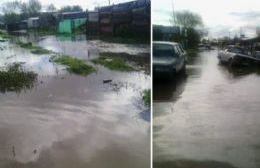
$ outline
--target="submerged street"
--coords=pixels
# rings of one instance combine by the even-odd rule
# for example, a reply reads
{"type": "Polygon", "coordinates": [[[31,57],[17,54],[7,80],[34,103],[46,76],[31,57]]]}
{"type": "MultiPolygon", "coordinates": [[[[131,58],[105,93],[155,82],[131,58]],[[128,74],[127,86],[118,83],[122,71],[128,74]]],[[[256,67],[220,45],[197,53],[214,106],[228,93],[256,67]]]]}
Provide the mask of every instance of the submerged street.
{"type": "Polygon", "coordinates": [[[139,66],[149,67],[149,61],[144,64],[132,61],[133,66],[138,66],[138,70],[127,72],[123,72],[111,70],[101,65],[95,65],[89,60],[99,57],[100,52],[124,53],[138,56],[146,53],[148,61],[150,49],[149,45],[134,45],[109,43],[99,40],[86,40],[85,36],[70,37],[60,36],[33,37],[19,36],[11,42],[5,42],[1,43],[0,67],[3,68],[8,65],[16,62],[20,63],[24,69],[37,73],[38,77],[36,82],[31,87],[19,88],[15,91],[9,90],[0,90],[0,167],[11,168],[15,167],[24,168],[37,168],[44,167],[61,168],[82,167],[109,168],[138,168],[149,167],[150,163],[150,108],[144,105],[142,98],[142,91],[150,88],[150,77],[144,68],[139,68],[139,66]],[[30,41],[34,44],[52,51],[82,59],[95,67],[97,71],[87,76],[81,76],[67,72],[65,67],[54,63],[50,60],[51,54],[35,55],[15,44],[18,39],[22,41],[30,41]]]}
{"type": "Polygon", "coordinates": [[[212,50],[208,51],[202,51],[196,54],[190,54],[185,75],[179,75],[174,81],[164,81],[154,80],[153,97],[154,101],[153,106],[153,133],[153,150],[154,168],[160,168],[170,167],[179,168],[260,168],[260,135],[259,131],[260,125],[260,94],[259,90],[260,78],[260,74],[246,69],[240,69],[232,70],[225,66],[219,65],[217,57],[218,50],[212,50]]]}

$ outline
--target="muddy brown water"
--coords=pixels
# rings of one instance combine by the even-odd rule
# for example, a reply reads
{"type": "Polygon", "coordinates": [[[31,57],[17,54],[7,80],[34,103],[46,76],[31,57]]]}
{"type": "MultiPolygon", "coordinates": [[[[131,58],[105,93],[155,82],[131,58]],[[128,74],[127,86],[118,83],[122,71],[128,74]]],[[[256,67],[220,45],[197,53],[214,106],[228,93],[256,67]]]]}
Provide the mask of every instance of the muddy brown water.
{"type": "MultiPolygon", "coordinates": [[[[138,71],[126,73],[111,71],[102,66],[96,66],[98,71],[86,77],[70,74],[65,69],[65,67],[49,62],[49,55],[34,55],[25,49],[22,49],[14,45],[6,43],[5,48],[1,53],[0,62],[2,67],[14,62],[23,62],[24,68],[38,73],[38,81],[32,89],[26,89],[18,93],[12,92],[0,93],[0,167],[6,168],[11,167],[24,167],[28,168],[32,167],[69,168],[74,167],[117,168],[126,168],[131,167],[142,168],[150,166],[150,110],[143,105],[141,92],[150,87],[150,77],[142,71],[138,71]],[[103,79],[112,79],[112,83],[103,83],[103,79]]],[[[59,39],[61,37],[49,36],[44,38],[39,37],[35,40],[35,44],[39,44],[43,47],[49,49],[69,55],[75,51],[73,56],[88,60],[89,56],[89,51],[85,48],[92,48],[91,52],[96,58],[102,48],[103,42],[90,42],[85,39],[59,39]]],[[[130,53],[140,49],[142,53],[148,47],[130,45],[128,49],[130,53]]],[[[110,49],[109,44],[105,43],[105,51],[110,49]]],[[[28,37],[21,36],[21,38],[28,40],[28,37]]],[[[124,45],[126,49],[128,45],[124,45]]]]}
{"type": "Polygon", "coordinates": [[[154,141],[154,167],[159,168],[165,167],[186,168],[200,167],[201,168],[214,168],[218,167],[225,168],[260,168],[260,93],[259,89],[260,83],[260,74],[253,71],[231,70],[218,64],[217,55],[217,50],[213,51],[204,51],[190,57],[187,67],[186,75],[179,75],[174,81],[154,81],[154,108],[153,113],[154,119],[153,123],[154,141]]]}

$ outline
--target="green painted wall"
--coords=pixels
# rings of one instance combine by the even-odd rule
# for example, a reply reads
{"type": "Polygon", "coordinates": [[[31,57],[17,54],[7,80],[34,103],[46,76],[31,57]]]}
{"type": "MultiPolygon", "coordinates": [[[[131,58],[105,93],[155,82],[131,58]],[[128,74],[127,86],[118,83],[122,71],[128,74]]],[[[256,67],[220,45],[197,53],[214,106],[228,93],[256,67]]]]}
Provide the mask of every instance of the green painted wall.
{"type": "Polygon", "coordinates": [[[68,20],[64,20],[59,23],[59,30],[58,28],[59,33],[73,33],[74,30],[80,26],[86,23],[87,20],[84,18],[82,19],[78,19],[68,20]]]}
{"type": "Polygon", "coordinates": [[[72,25],[71,20],[64,20],[60,22],[59,25],[59,33],[72,33],[72,25]]]}

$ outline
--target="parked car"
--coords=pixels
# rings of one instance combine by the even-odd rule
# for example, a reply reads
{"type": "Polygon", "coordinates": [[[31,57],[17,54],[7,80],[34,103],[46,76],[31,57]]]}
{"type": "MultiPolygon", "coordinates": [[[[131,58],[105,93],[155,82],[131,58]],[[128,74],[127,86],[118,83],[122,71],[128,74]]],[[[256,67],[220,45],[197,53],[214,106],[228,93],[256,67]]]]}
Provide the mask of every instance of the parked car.
{"type": "Polygon", "coordinates": [[[180,44],[178,43],[170,42],[157,41],[153,42],[153,72],[156,73],[164,74],[172,76],[173,74],[178,73],[185,70],[186,66],[186,53],[180,44]]]}
{"type": "Polygon", "coordinates": [[[224,50],[219,51],[218,56],[218,60],[219,58],[220,63],[225,63],[231,66],[233,65],[244,64],[248,64],[249,62],[254,60],[254,59],[250,53],[249,51],[242,47],[230,45],[224,50]]]}

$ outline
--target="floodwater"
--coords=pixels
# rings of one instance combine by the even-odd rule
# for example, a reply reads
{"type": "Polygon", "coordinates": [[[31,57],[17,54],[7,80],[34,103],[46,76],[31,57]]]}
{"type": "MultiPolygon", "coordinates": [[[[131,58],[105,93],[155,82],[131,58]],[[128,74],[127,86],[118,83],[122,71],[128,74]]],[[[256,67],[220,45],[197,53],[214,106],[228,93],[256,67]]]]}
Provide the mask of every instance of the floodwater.
{"type": "Polygon", "coordinates": [[[186,75],[179,75],[174,81],[154,81],[154,103],[153,114],[154,118],[153,122],[154,142],[154,168],[160,168],[171,167],[180,168],[260,168],[260,93],[259,89],[260,83],[260,74],[253,71],[245,71],[242,69],[231,70],[224,66],[218,65],[217,50],[199,52],[190,57],[187,67],[186,75]]]}
{"type": "MultiPolygon", "coordinates": [[[[126,72],[121,72],[111,71],[104,67],[97,65],[97,72],[86,77],[70,74],[66,71],[64,66],[58,65],[49,61],[50,55],[33,55],[26,50],[6,42],[4,50],[0,51],[1,55],[0,59],[1,67],[14,62],[22,62],[23,67],[38,74],[38,79],[32,89],[26,89],[18,93],[12,92],[0,93],[0,166],[5,168],[12,167],[41,168],[39,167],[60,168],[69,168],[73,167],[78,168],[84,167],[107,168],[142,168],[150,166],[150,110],[142,103],[142,90],[150,88],[150,77],[142,71],[126,72]],[[102,83],[107,79],[111,79],[112,83],[102,83]]],[[[29,38],[33,42],[45,48],[61,53],[78,57],[87,61],[107,49],[117,44],[110,45],[104,42],[90,41],[83,37],[73,38],[64,37],[47,36],[34,39],[29,38]],[[104,48],[101,47],[105,44],[104,48]]],[[[123,52],[130,52],[131,54],[144,53],[149,50],[149,46],[121,45],[128,49],[123,52]]],[[[28,37],[21,36],[19,39],[29,40],[28,37]]]]}

